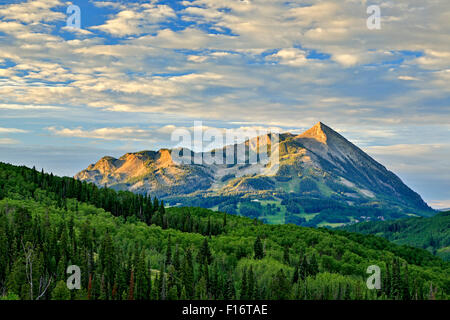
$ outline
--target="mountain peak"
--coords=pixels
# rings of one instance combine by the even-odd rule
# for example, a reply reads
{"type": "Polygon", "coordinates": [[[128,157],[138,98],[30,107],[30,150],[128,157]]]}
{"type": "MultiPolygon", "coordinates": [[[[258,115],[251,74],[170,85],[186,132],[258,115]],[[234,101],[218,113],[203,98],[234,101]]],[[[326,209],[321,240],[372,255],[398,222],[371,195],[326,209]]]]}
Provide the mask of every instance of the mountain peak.
{"type": "Polygon", "coordinates": [[[317,123],[312,127],[303,133],[298,136],[300,138],[307,138],[314,139],[324,144],[327,144],[328,139],[330,135],[331,135],[336,132],[335,131],[320,121],[317,123]]]}

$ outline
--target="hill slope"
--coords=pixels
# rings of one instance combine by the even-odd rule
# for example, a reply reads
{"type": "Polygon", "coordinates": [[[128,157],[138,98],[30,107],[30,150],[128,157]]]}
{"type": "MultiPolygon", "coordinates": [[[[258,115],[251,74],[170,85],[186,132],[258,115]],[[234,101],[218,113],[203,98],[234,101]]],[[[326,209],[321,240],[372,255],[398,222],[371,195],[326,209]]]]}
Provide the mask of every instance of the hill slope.
{"type": "MultiPolygon", "coordinates": [[[[106,157],[77,174],[75,178],[81,180],[109,186],[117,190],[128,190],[138,193],[155,195],[164,199],[172,205],[195,205],[253,217],[257,217],[268,223],[284,223],[291,222],[304,225],[342,224],[365,217],[376,219],[391,219],[413,214],[427,216],[434,214],[433,210],[422,200],[420,196],[404,184],[399,178],[342,136],[321,122],[298,136],[288,133],[279,135],[278,141],[273,140],[274,147],[270,135],[262,136],[248,140],[240,145],[228,146],[219,150],[214,150],[214,154],[222,159],[230,148],[234,155],[235,162],[228,164],[201,164],[185,163],[181,164],[173,160],[174,150],[145,151],[127,154],[118,159],[106,157]],[[250,154],[258,152],[257,145],[270,145],[279,153],[270,155],[269,164],[249,163],[250,154]],[[247,162],[239,162],[237,151],[242,145],[247,151],[247,162]],[[274,156],[278,156],[279,166],[273,165],[274,156]]],[[[196,154],[203,158],[205,154],[196,154]]]]}
{"type": "Polygon", "coordinates": [[[90,299],[94,300],[151,299],[411,299],[448,299],[450,295],[450,265],[422,249],[396,245],[378,237],[331,230],[300,227],[293,225],[266,225],[256,220],[224,214],[201,208],[165,208],[156,200],[150,202],[141,196],[96,187],[70,178],[60,178],[23,167],[17,167],[0,163],[0,289],[7,299],[31,299],[43,293],[39,299],[90,299]],[[379,291],[365,289],[366,268],[373,263],[381,267],[384,287],[379,291]],[[66,285],[66,265],[79,265],[82,273],[82,290],[68,291],[66,285]],[[35,291],[30,290],[26,275],[30,260],[33,265],[32,279],[35,291]],[[103,209],[113,207],[114,215],[103,209]],[[48,291],[38,289],[48,284],[48,291]]]}
{"type": "Polygon", "coordinates": [[[373,222],[368,222],[351,225],[342,228],[345,230],[367,234],[372,234],[383,237],[397,244],[405,244],[425,249],[441,257],[446,260],[450,260],[450,211],[436,214],[432,217],[408,218],[395,221],[373,222]]]}

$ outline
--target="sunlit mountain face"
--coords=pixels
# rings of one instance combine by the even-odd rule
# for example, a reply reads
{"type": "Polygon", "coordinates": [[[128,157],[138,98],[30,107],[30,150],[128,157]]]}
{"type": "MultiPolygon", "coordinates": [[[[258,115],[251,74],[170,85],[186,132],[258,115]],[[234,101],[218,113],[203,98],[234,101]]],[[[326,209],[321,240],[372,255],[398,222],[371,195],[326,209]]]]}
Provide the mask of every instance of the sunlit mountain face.
{"type": "MultiPolygon", "coordinates": [[[[251,163],[251,150],[261,150],[256,146],[270,144],[270,137],[264,136],[248,140],[242,143],[246,148],[247,160],[239,161],[239,157],[233,156],[234,162],[221,161],[217,163],[181,163],[173,159],[172,155],[180,153],[178,149],[128,153],[118,159],[107,156],[77,174],[75,178],[102,186],[108,186],[118,190],[127,190],[146,195],[163,197],[169,205],[196,205],[264,219],[268,222],[281,223],[292,222],[305,225],[331,223],[345,224],[360,220],[375,219],[382,220],[396,218],[410,214],[419,215],[429,215],[434,213],[418,194],[405,185],[398,177],[328,126],[320,122],[302,134],[283,133],[279,135],[275,146],[263,150],[272,151],[266,163],[251,163]]],[[[239,149],[237,144],[213,151],[221,159],[225,157],[229,149],[236,153],[239,149]]],[[[183,150],[194,157],[195,153],[189,150],[183,150]]]]}

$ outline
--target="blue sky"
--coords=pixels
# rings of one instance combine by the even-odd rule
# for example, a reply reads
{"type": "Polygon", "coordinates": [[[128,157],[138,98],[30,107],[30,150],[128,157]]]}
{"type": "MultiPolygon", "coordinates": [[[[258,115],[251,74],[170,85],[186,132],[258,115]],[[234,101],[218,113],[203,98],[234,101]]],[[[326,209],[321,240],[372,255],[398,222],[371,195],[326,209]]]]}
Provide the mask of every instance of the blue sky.
{"type": "Polygon", "coordinates": [[[173,146],[169,135],[177,128],[191,128],[195,120],[213,128],[276,127],[283,131],[302,131],[321,121],[338,131],[398,175],[433,207],[450,207],[450,172],[447,160],[450,156],[450,4],[447,0],[421,1],[308,0],[304,1],[241,0],[145,1],[105,1],[81,0],[69,2],[58,0],[0,1],[0,161],[33,166],[64,175],[73,175],[105,155],[119,156],[127,152],[173,146]],[[369,30],[366,25],[368,5],[379,5],[381,10],[381,30],[369,30]],[[66,28],[67,8],[72,3],[81,8],[81,30],[66,28]]]}

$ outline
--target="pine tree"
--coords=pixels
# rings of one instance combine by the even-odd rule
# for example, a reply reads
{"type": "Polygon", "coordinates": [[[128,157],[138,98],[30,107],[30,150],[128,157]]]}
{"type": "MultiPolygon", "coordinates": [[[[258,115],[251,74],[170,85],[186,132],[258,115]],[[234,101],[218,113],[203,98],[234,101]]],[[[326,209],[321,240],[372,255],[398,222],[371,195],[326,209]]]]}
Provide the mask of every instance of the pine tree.
{"type": "Polygon", "coordinates": [[[180,261],[179,246],[177,242],[175,249],[175,252],[173,261],[173,265],[176,271],[176,272],[180,272],[180,261]]]}
{"type": "Polygon", "coordinates": [[[247,282],[248,280],[246,268],[244,268],[242,272],[241,283],[241,289],[240,296],[240,300],[248,300],[249,298],[247,294],[248,294],[248,287],[247,282]]]}
{"type": "Polygon", "coordinates": [[[406,264],[405,268],[403,281],[402,286],[402,299],[405,300],[411,300],[411,295],[409,289],[410,285],[409,280],[408,269],[408,265],[406,264]]]}
{"type": "Polygon", "coordinates": [[[351,300],[350,290],[350,286],[347,282],[345,289],[344,300],[351,300]]]}
{"type": "Polygon", "coordinates": [[[210,251],[207,238],[204,238],[203,242],[198,255],[198,262],[201,263],[207,262],[205,263],[210,264],[212,261],[212,255],[210,251]]]}
{"type": "Polygon", "coordinates": [[[390,268],[390,264],[388,263],[386,263],[386,274],[384,278],[383,279],[383,290],[386,296],[386,297],[391,298],[392,296],[391,284],[392,282],[390,268]]]}
{"type": "Polygon", "coordinates": [[[400,270],[400,262],[398,258],[394,258],[393,262],[392,279],[392,297],[397,300],[400,299],[402,290],[402,284],[400,270]]]}
{"type": "Polygon", "coordinates": [[[168,243],[166,253],[166,258],[165,263],[168,267],[172,262],[172,258],[171,247],[171,236],[169,233],[168,239],[168,243]]]}
{"type": "Polygon", "coordinates": [[[176,286],[171,286],[169,290],[167,299],[170,300],[178,300],[178,291],[176,286]]]}
{"type": "Polygon", "coordinates": [[[59,280],[61,281],[58,281],[55,287],[52,292],[52,300],[70,300],[70,292],[66,284],[63,280],[59,280]]]}
{"type": "Polygon", "coordinates": [[[258,236],[255,241],[254,244],[254,255],[255,259],[262,259],[264,256],[263,248],[260,237],[258,236]]]}
{"type": "Polygon", "coordinates": [[[188,248],[184,257],[183,262],[183,268],[182,281],[186,291],[186,297],[191,300],[194,296],[194,269],[192,256],[192,252],[190,248],[188,248]]]}
{"type": "Polygon", "coordinates": [[[282,300],[289,299],[290,291],[290,287],[285,275],[283,269],[280,269],[278,273],[276,274],[272,280],[271,285],[271,299],[280,300],[282,300]]]}
{"type": "Polygon", "coordinates": [[[310,275],[314,277],[319,273],[319,267],[316,258],[315,254],[313,254],[309,265],[309,275],[310,275]]]}
{"type": "Polygon", "coordinates": [[[138,259],[137,264],[135,267],[136,269],[134,277],[135,279],[135,299],[138,300],[144,300],[149,298],[149,294],[148,290],[149,286],[147,274],[147,267],[146,267],[144,251],[143,252],[143,249],[141,254],[137,255],[138,259]]]}
{"type": "Polygon", "coordinates": [[[299,276],[299,264],[296,264],[294,270],[292,279],[292,283],[294,284],[298,282],[299,276]]]}
{"type": "Polygon", "coordinates": [[[289,251],[289,247],[288,246],[284,246],[283,256],[283,260],[284,264],[289,265],[290,265],[289,251]]]}
{"type": "Polygon", "coordinates": [[[251,265],[249,271],[247,275],[248,276],[247,285],[247,296],[249,300],[253,300],[255,297],[255,293],[256,289],[254,273],[251,265]]]}
{"type": "Polygon", "coordinates": [[[235,291],[234,284],[231,274],[229,274],[227,278],[225,283],[226,283],[225,287],[224,298],[226,300],[230,300],[234,299],[235,295],[235,291]]]}
{"type": "Polygon", "coordinates": [[[306,255],[303,255],[303,259],[301,261],[299,268],[299,274],[301,279],[303,280],[307,279],[306,278],[309,274],[309,263],[308,263],[306,255]]]}

